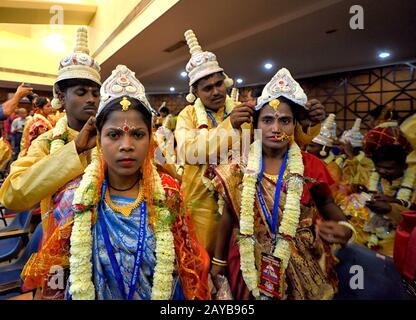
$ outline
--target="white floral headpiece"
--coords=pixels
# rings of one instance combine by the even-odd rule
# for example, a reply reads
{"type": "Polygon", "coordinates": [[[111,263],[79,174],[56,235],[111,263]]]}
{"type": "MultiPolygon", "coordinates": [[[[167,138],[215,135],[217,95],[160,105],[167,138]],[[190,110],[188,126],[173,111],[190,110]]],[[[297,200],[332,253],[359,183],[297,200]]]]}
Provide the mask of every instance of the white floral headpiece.
{"type": "Polygon", "coordinates": [[[282,96],[303,107],[307,109],[306,105],[307,97],[303,90],[297,81],[293,79],[289,71],[285,68],[281,68],[266,85],[263,90],[261,95],[258,99],[257,104],[255,108],[257,110],[261,109],[264,105],[275,99],[277,99],[282,96]]]}
{"type": "Polygon", "coordinates": [[[189,78],[189,86],[191,86],[198,80],[208,75],[218,72],[223,72],[224,70],[219,65],[215,54],[207,51],[203,51],[197,40],[195,33],[191,30],[187,30],[184,34],[190,51],[191,57],[189,61],[186,66],[186,70],[188,74],[189,78]]]}
{"type": "Polygon", "coordinates": [[[111,76],[105,80],[100,90],[100,102],[97,114],[97,117],[109,103],[114,100],[121,97],[126,96],[137,99],[142,103],[149,113],[156,115],[159,113],[153,109],[147,99],[145,93],[145,89],[141,82],[135,77],[135,72],[133,72],[128,68],[124,65],[118,65],[114,71],[113,69],[111,76]]]}
{"type": "Polygon", "coordinates": [[[225,74],[223,69],[219,65],[215,54],[207,51],[203,51],[199,43],[193,30],[187,30],[184,34],[186,40],[188,45],[191,56],[189,61],[186,66],[186,71],[188,74],[189,80],[190,94],[186,97],[187,101],[191,103],[195,101],[196,98],[193,94],[191,88],[194,83],[203,78],[207,76],[218,72],[222,72],[224,74],[225,78],[224,82],[228,88],[233,86],[233,80],[225,74]]]}
{"type": "Polygon", "coordinates": [[[336,127],[335,114],[330,113],[328,116],[324,121],[321,127],[320,133],[312,140],[314,142],[327,147],[331,147],[333,146],[336,139],[336,127]]]}
{"type": "Polygon", "coordinates": [[[60,80],[75,79],[87,79],[101,85],[100,68],[99,64],[89,55],[88,40],[88,31],[84,26],[77,29],[77,37],[73,53],[63,58],[60,62],[57,79],[56,80],[53,87],[53,92],[54,98],[51,104],[53,108],[58,109],[62,107],[58,97],[58,89],[56,85],[60,80]]]}
{"type": "Polygon", "coordinates": [[[364,136],[360,131],[361,119],[357,118],[353,126],[350,130],[345,130],[342,135],[342,137],[338,140],[343,143],[350,142],[353,147],[362,147],[363,145],[363,140],[364,136]]]}

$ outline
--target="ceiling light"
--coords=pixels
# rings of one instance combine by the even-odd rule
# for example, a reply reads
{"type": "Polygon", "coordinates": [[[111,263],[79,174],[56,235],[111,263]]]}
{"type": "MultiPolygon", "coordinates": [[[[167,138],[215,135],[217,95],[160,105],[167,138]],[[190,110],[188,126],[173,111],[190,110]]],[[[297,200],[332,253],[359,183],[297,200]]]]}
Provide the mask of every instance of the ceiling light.
{"type": "Polygon", "coordinates": [[[180,74],[182,78],[183,76],[183,78],[187,77],[187,73],[184,71],[183,70],[180,74]]]}
{"type": "Polygon", "coordinates": [[[243,80],[240,78],[238,78],[237,80],[236,78],[236,82],[239,84],[243,83],[243,80]]]}
{"type": "Polygon", "coordinates": [[[381,52],[380,54],[379,52],[379,56],[378,54],[379,58],[380,58],[384,59],[389,57],[390,55],[390,53],[388,52],[381,52]]]}
{"type": "Polygon", "coordinates": [[[53,33],[44,38],[44,45],[49,49],[55,52],[61,52],[65,50],[66,48],[66,46],[63,40],[63,36],[60,34],[53,33]]]}
{"type": "Polygon", "coordinates": [[[268,70],[272,69],[273,67],[274,66],[270,63],[266,63],[265,65],[264,63],[264,68],[268,70]]]}
{"type": "Polygon", "coordinates": [[[174,92],[175,90],[175,88],[173,87],[171,87],[169,88],[170,92],[174,92]]]}

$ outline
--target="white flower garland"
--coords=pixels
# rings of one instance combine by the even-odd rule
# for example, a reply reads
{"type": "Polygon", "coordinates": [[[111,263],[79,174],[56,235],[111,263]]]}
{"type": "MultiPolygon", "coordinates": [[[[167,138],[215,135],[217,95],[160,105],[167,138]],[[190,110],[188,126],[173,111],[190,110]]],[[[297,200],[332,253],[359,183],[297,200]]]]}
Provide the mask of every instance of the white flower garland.
{"type": "Polygon", "coordinates": [[[256,139],[251,146],[246,171],[243,178],[243,183],[240,218],[240,234],[245,235],[239,241],[239,248],[241,260],[240,263],[240,267],[246,284],[248,288],[256,298],[260,295],[257,278],[257,272],[255,264],[254,249],[254,211],[255,191],[258,174],[260,170],[261,154],[261,141],[256,139]]]}
{"type": "Polygon", "coordinates": [[[384,122],[382,123],[377,125],[376,128],[380,128],[393,127],[398,126],[398,122],[393,120],[394,121],[390,121],[384,122]]]}
{"type": "MultiPolygon", "coordinates": [[[[407,201],[410,201],[412,194],[412,190],[410,190],[414,187],[416,176],[416,171],[414,167],[408,167],[404,173],[400,186],[401,186],[399,190],[396,195],[396,199],[407,201]]],[[[378,183],[380,179],[380,175],[374,170],[370,176],[369,183],[369,191],[374,192],[378,192],[378,183]]],[[[390,192],[385,192],[388,193],[390,192]]]]}
{"type": "Polygon", "coordinates": [[[157,203],[155,207],[156,215],[155,235],[156,239],[156,265],[153,278],[152,299],[155,300],[166,300],[170,298],[172,289],[174,265],[175,258],[174,241],[169,221],[170,217],[170,213],[165,203],[166,199],[164,189],[159,175],[154,164],[152,164],[155,190],[155,199],[157,203]]]}
{"type": "Polygon", "coordinates": [[[217,202],[218,208],[218,212],[221,216],[222,215],[224,211],[225,201],[223,197],[219,194],[218,193],[218,198],[217,202]]]}
{"type": "Polygon", "coordinates": [[[205,187],[212,193],[215,191],[214,184],[213,186],[212,180],[205,176],[205,173],[208,168],[208,164],[204,164],[201,171],[201,180],[205,187]]]}
{"type": "Polygon", "coordinates": [[[369,179],[369,183],[368,190],[372,192],[377,192],[377,185],[380,178],[379,174],[374,170],[371,174],[369,179]]]}
{"type": "Polygon", "coordinates": [[[70,288],[69,290],[73,300],[93,300],[95,297],[95,289],[92,280],[92,265],[91,261],[92,255],[92,241],[91,224],[92,210],[95,204],[94,199],[98,186],[97,181],[100,168],[100,162],[97,147],[92,150],[92,161],[86,168],[79,186],[75,192],[72,204],[75,211],[74,222],[70,239],[70,288]]]}
{"type": "Polygon", "coordinates": [[[342,154],[343,155],[338,156],[335,160],[335,163],[341,168],[343,168],[345,160],[346,160],[346,156],[342,154]]]}
{"type": "Polygon", "coordinates": [[[56,124],[55,128],[53,130],[52,140],[50,150],[50,154],[54,154],[55,153],[62,148],[65,144],[65,139],[67,134],[68,128],[67,116],[66,115],[61,118],[60,118],[56,124]]]}
{"type": "MultiPolygon", "coordinates": [[[[95,298],[95,289],[92,279],[92,243],[91,222],[92,210],[96,204],[95,196],[100,186],[97,184],[100,168],[100,160],[97,148],[94,148],[92,152],[92,160],[85,170],[80,185],[75,192],[72,205],[75,211],[74,222],[70,240],[70,292],[74,300],[91,300],[95,298]]],[[[173,236],[170,227],[170,213],[165,203],[165,194],[160,177],[156,170],[156,166],[153,166],[154,189],[154,197],[156,217],[155,233],[156,243],[156,263],[153,281],[152,295],[152,299],[166,300],[170,298],[172,290],[175,254],[173,236]]]]}
{"type": "Polygon", "coordinates": [[[408,167],[405,172],[404,175],[401,185],[401,187],[398,192],[396,196],[397,199],[406,201],[410,201],[412,196],[412,190],[415,184],[416,175],[415,168],[416,167],[408,167]]]}
{"type": "MultiPolygon", "coordinates": [[[[195,101],[194,108],[197,120],[197,128],[208,128],[208,118],[205,107],[202,102],[200,98],[199,98],[195,101]]],[[[235,105],[235,103],[227,94],[225,102],[225,112],[228,116],[230,114],[235,105]]]]}
{"type": "MultiPolygon", "coordinates": [[[[255,297],[259,297],[260,293],[258,287],[257,268],[256,270],[254,251],[254,205],[256,193],[256,186],[258,175],[260,171],[261,155],[261,141],[257,140],[251,145],[247,168],[243,180],[243,185],[240,218],[240,230],[241,238],[239,241],[239,247],[241,259],[241,269],[246,285],[255,297]]],[[[279,228],[278,233],[294,238],[299,222],[300,212],[300,201],[303,191],[303,178],[304,168],[301,151],[297,144],[294,141],[289,148],[288,163],[289,176],[286,202],[284,207],[283,218],[279,228]]],[[[287,268],[291,254],[288,239],[278,237],[275,249],[273,255],[282,260],[282,273],[287,268]]]]}

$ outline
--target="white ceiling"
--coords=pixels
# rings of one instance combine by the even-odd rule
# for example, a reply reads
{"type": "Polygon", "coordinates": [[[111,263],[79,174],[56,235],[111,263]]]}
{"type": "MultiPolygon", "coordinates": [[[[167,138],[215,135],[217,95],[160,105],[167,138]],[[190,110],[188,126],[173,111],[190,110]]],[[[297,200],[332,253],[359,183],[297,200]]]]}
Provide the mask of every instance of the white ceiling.
{"type": "MultiPolygon", "coordinates": [[[[102,79],[108,77],[117,64],[124,64],[133,70],[145,86],[148,93],[169,93],[169,87],[174,86],[177,92],[188,92],[187,79],[180,76],[189,58],[189,53],[186,44],[174,51],[169,53],[164,50],[184,40],[183,32],[190,28],[194,30],[203,49],[214,52],[225,71],[233,78],[241,77],[245,82],[239,86],[246,86],[267,82],[280,67],[287,67],[296,78],[301,78],[399,63],[416,62],[416,0],[362,0],[358,2],[351,0],[181,0],[163,15],[102,64],[102,79]],[[351,5],[360,4],[364,10],[364,30],[350,30],[349,21],[352,16],[349,12],[351,5]],[[391,57],[381,61],[376,55],[382,50],[391,51],[391,57]],[[267,71],[262,67],[266,61],[271,61],[275,66],[271,71],[267,71]]],[[[0,80],[0,87],[16,87],[15,83],[0,80]]],[[[51,86],[35,85],[36,90],[51,90],[51,86]]]]}
{"type": "Polygon", "coordinates": [[[397,63],[416,61],[416,0],[362,0],[358,1],[342,0],[182,0],[102,64],[102,75],[105,79],[117,64],[124,64],[134,71],[145,86],[148,93],[169,93],[169,87],[174,86],[179,93],[188,91],[187,80],[179,76],[184,69],[189,57],[188,49],[186,45],[170,53],[163,50],[184,40],[183,32],[190,28],[194,30],[203,49],[214,52],[225,71],[233,78],[240,77],[244,79],[243,86],[267,82],[279,67],[287,67],[295,77],[300,78],[397,63]],[[351,30],[348,23],[353,15],[348,12],[353,4],[360,4],[364,10],[364,30],[351,30]],[[391,52],[391,57],[381,62],[377,55],[380,50],[387,50],[391,52]],[[262,66],[267,61],[271,61],[275,66],[274,70],[266,72],[262,66]],[[326,32],[330,30],[336,30],[330,34],[326,32]]]}

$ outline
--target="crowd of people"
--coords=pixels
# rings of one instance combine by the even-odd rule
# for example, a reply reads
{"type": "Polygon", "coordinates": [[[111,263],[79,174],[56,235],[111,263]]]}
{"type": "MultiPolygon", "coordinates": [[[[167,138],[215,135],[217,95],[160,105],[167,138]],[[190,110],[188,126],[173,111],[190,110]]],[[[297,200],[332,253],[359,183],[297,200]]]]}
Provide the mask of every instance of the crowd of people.
{"type": "MultiPolygon", "coordinates": [[[[373,265],[393,264],[397,231],[403,220],[402,213],[416,210],[416,114],[400,122],[393,108],[382,105],[369,114],[371,129],[364,135],[361,131],[361,119],[357,119],[352,128],[338,135],[335,114],[326,115],[324,105],[316,99],[310,99],[288,69],[282,68],[270,79],[261,92],[256,89],[239,98],[232,81],[219,64],[214,53],[203,50],[192,30],[184,32],[191,56],[186,68],[190,90],[186,98],[189,104],[174,118],[164,102],[156,111],[147,100],[144,86],[128,66],[118,65],[107,79],[102,82],[99,65],[89,54],[86,29],[79,28],[74,52],[61,60],[51,99],[33,95],[33,89],[22,85],[11,100],[4,103],[0,109],[0,117],[10,123],[10,128],[0,141],[3,159],[0,165],[12,161],[0,190],[0,202],[6,208],[17,211],[32,209],[39,214],[42,234],[39,250],[29,259],[22,272],[23,290],[35,290],[38,299],[198,299],[202,300],[215,299],[342,299],[348,297],[345,290],[351,275],[342,271],[339,266],[351,266],[361,259],[365,273],[371,274],[373,265]],[[63,267],[65,276],[63,288],[50,287],[48,279],[54,266],[63,267]],[[26,109],[17,109],[15,120],[11,116],[21,98],[32,94],[33,115],[28,117],[26,109]]],[[[376,291],[372,298],[412,299],[413,278],[393,282],[391,274],[378,274],[363,292],[376,291]],[[387,283],[386,290],[377,290],[380,281],[387,283]]],[[[392,271],[400,275],[400,265],[392,271]]],[[[360,291],[353,297],[360,298],[360,291]]]]}

